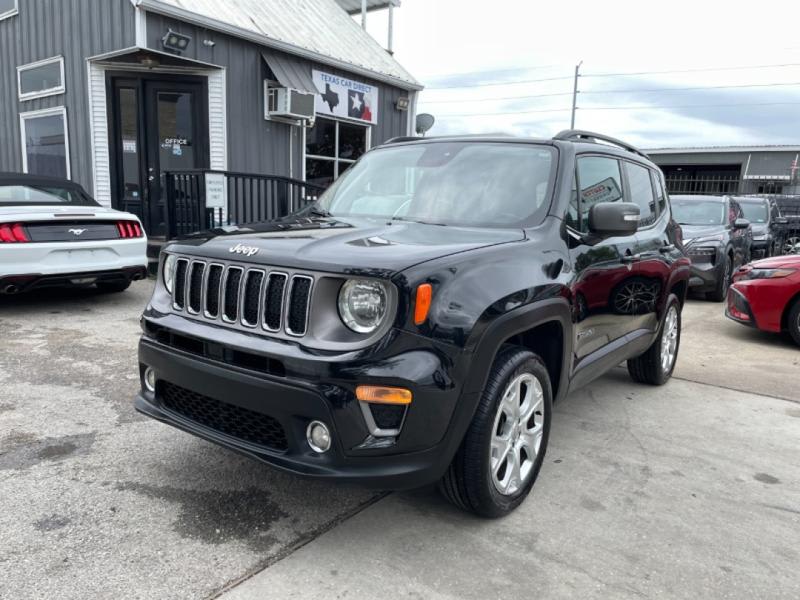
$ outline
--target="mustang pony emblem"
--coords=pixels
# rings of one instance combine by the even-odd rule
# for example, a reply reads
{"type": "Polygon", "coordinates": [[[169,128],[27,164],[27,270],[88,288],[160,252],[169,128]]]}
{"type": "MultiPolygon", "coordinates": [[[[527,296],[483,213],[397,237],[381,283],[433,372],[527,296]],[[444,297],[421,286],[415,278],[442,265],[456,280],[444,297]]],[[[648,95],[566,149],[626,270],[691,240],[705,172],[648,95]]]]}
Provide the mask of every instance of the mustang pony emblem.
{"type": "Polygon", "coordinates": [[[236,244],[238,245],[229,248],[229,252],[237,254],[245,255],[249,257],[254,255],[259,252],[259,248],[251,246],[246,246],[241,244],[236,244]]]}
{"type": "Polygon", "coordinates": [[[77,236],[79,236],[83,234],[86,230],[87,229],[70,229],[67,231],[77,236]]]}

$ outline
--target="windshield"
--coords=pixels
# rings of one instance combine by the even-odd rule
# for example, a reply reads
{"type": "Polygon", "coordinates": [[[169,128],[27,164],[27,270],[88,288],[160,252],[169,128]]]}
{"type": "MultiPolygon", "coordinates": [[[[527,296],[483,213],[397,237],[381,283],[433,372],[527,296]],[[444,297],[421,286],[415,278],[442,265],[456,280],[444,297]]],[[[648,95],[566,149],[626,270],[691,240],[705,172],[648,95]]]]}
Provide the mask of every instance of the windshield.
{"type": "Polygon", "coordinates": [[[45,187],[24,185],[8,185],[2,184],[0,188],[0,206],[48,205],[100,206],[96,202],[84,194],[72,188],[65,188],[49,186],[45,187]]]}
{"type": "Polygon", "coordinates": [[[435,224],[492,227],[520,226],[540,223],[548,209],[556,160],[554,148],[530,144],[458,142],[435,142],[428,144],[388,147],[368,153],[336,181],[320,198],[317,207],[335,217],[368,216],[384,219],[408,220],[435,224]]]}
{"type": "Polygon", "coordinates": [[[724,224],[725,208],[724,202],[718,201],[709,201],[684,199],[678,200],[673,198],[672,203],[674,217],[677,222],[683,225],[720,225],[724,224]]]}
{"type": "Polygon", "coordinates": [[[758,223],[763,224],[767,222],[768,212],[766,203],[740,202],[744,217],[752,223],[758,223]]]}

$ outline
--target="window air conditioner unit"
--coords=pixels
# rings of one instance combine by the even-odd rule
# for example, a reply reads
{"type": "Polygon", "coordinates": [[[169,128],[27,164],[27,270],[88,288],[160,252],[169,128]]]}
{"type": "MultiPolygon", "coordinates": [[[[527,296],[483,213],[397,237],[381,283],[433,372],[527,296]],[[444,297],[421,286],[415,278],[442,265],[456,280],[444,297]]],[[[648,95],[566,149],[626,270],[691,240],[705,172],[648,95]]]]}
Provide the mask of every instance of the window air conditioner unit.
{"type": "Polygon", "coordinates": [[[295,89],[265,85],[266,91],[266,117],[277,117],[300,120],[311,120],[314,116],[315,99],[313,94],[309,94],[295,89]]]}

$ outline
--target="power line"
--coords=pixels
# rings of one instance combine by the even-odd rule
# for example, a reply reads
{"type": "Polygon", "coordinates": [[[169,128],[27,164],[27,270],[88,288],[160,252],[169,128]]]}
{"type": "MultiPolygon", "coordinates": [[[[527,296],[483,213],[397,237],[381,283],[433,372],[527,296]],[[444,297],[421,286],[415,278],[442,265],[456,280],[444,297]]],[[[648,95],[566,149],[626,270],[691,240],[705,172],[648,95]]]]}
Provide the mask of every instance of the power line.
{"type": "MultiPolygon", "coordinates": [[[[799,67],[800,63],[783,63],[778,64],[720,67],[698,68],[650,71],[608,73],[582,74],[581,78],[602,78],[682,73],[749,70],[773,68],[799,67]]],[[[464,85],[440,86],[426,87],[427,90],[462,89],[466,88],[517,85],[553,81],[572,80],[574,76],[564,76],[560,77],[514,81],[481,83],[464,85]]],[[[458,76],[482,74],[479,72],[474,73],[463,73],[458,76]]]]}
{"type": "MultiPolygon", "coordinates": [[[[580,91],[579,95],[594,94],[621,93],[645,93],[662,92],[667,93],[681,91],[745,88],[769,87],[780,86],[795,86],[800,85],[800,82],[777,82],[779,83],[756,84],[747,84],[712,86],[702,86],[678,88],[636,88],[588,91],[580,91]]],[[[572,92],[555,93],[519,96],[513,96],[472,99],[440,100],[436,100],[424,101],[424,104],[448,104],[516,100],[531,99],[562,96],[571,96],[572,92]]]]}
{"type": "MultiPolygon", "coordinates": [[[[685,109],[696,108],[711,108],[757,106],[800,105],[800,102],[768,102],[764,103],[742,103],[720,104],[666,105],[637,105],[615,106],[582,107],[578,109],[582,111],[627,110],[659,110],[679,108],[685,109]]],[[[537,113],[558,112],[570,112],[571,108],[562,108],[560,109],[541,109],[525,111],[515,111],[491,113],[470,113],[437,115],[437,118],[464,117],[497,116],[517,115],[537,113]]]]}
{"type": "Polygon", "coordinates": [[[652,71],[631,72],[611,73],[584,74],[582,77],[615,77],[660,74],[683,73],[720,71],[743,70],[770,68],[779,68],[800,66],[800,63],[785,63],[781,64],[758,65],[750,66],[738,66],[720,67],[698,68],[652,71]]]}

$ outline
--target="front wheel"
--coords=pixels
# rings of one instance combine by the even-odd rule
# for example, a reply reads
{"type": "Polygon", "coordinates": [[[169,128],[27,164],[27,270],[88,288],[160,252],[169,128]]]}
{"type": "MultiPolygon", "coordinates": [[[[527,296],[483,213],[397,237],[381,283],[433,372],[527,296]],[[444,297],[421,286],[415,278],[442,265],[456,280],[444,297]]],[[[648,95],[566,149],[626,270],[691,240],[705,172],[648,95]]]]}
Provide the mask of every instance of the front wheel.
{"type": "Polygon", "coordinates": [[[790,309],[787,318],[787,322],[789,333],[796,344],[800,346],[800,298],[798,298],[790,309]]]}
{"type": "Polygon", "coordinates": [[[655,385],[662,385],[668,381],[674,369],[680,344],[681,322],[681,306],[677,297],[672,293],[668,299],[666,312],[661,330],[657,338],[646,352],[640,356],[627,361],[627,365],[630,376],[637,382],[655,385]]]}
{"type": "Polygon", "coordinates": [[[712,301],[721,302],[725,300],[727,296],[728,287],[729,287],[732,275],[732,260],[729,255],[724,255],[722,259],[722,272],[720,277],[717,281],[714,291],[706,293],[706,298],[712,301]]]}
{"type": "Polygon", "coordinates": [[[552,388],[547,370],[538,355],[517,347],[510,347],[502,350],[496,358],[472,422],[457,453],[439,485],[440,490],[449,501],[463,509],[485,517],[500,517],[509,513],[522,503],[532,488],[542,464],[548,441],[552,409],[552,388]]]}

